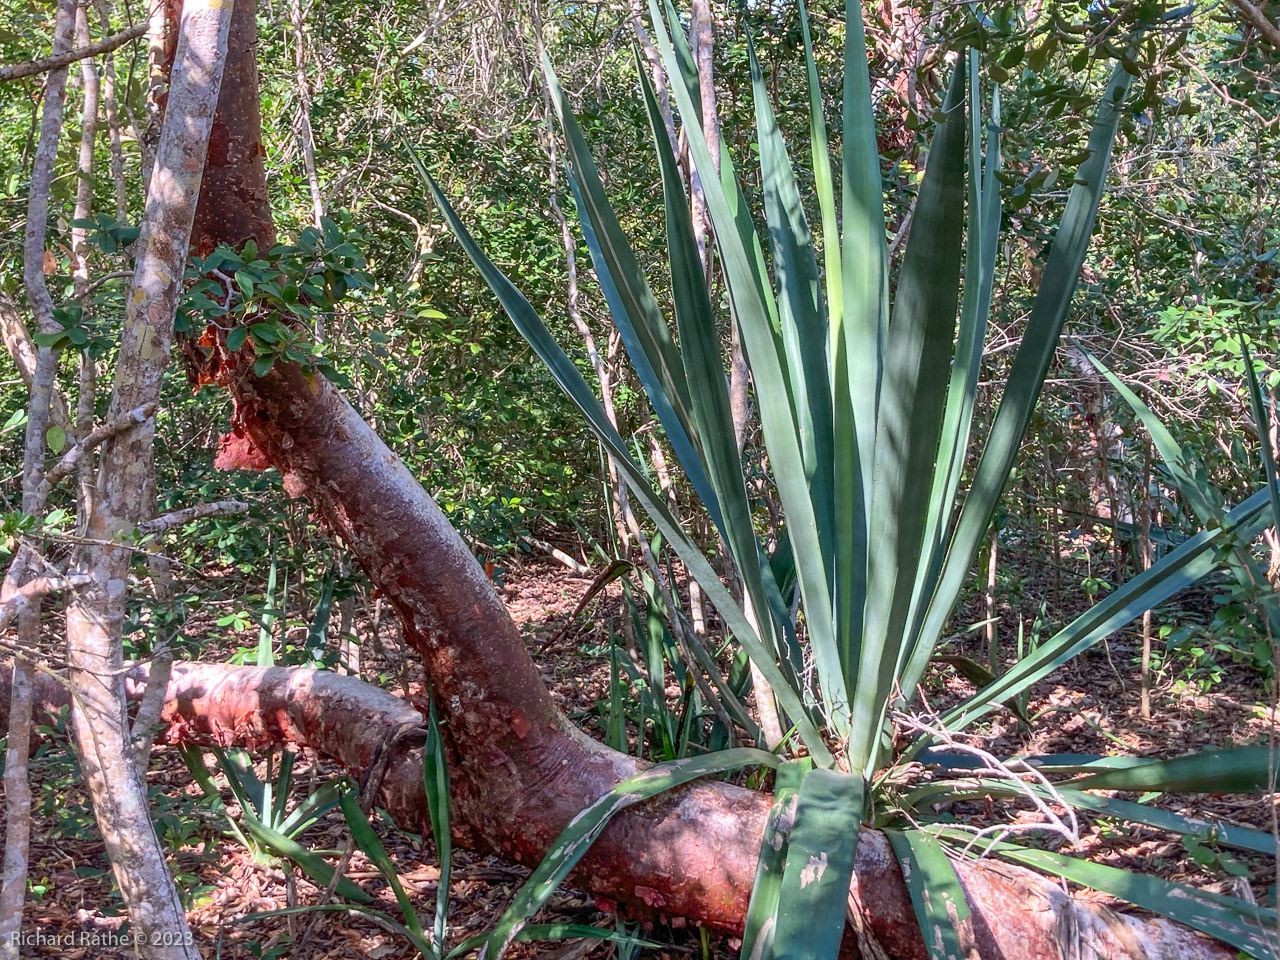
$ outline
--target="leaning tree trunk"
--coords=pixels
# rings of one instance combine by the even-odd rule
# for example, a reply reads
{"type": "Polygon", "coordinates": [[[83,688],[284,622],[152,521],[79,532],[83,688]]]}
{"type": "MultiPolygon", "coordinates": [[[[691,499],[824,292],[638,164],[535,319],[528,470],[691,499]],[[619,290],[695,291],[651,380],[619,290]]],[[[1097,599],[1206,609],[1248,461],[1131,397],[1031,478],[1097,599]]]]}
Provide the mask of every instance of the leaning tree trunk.
{"type": "MultiPolygon", "coordinates": [[[[308,497],[320,517],[346,542],[376,588],[396,606],[409,644],[421,655],[441,707],[450,754],[454,813],[462,840],[525,864],[536,864],[573,816],[641,766],[635,759],[597,744],[571,724],[556,707],[512,620],[478,563],[429,495],[327,379],[279,359],[264,377],[253,376],[250,351],[230,352],[214,328],[210,354],[187,345],[200,374],[227,386],[234,400],[233,434],[223,438],[219,460],[224,466],[269,464],[280,470],[288,494],[308,497]]],[[[720,782],[687,787],[620,813],[581,861],[575,881],[597,895],[732,931],[742,927],[771,798],[720,782]]],[[[353,680],[320,674],[178,664],[169,689],[172,713],[215,735],[252,743],[289,736],[353,766],[362,766],[383,734],[409,715],[402,702],[353,680]]],[[[958,865],[975,914],[978,942],[984,956],[1006,960],[1064,957],[1231,957],[1233,951],[1165,921],[1140,921],[1067,897],[1054,883],[1017,867],[983,861],[958,865]]],[[[204,253],[220,242],[269,249],[275,240],[267,198],[254,55],[257,38],[251,0],[239,0],[233,22],[225,77],[192,244],[204,253]]],[[[892,957],[924,958],[925,952],[900,872],[881,833],[863,831],[851,900],[869,935],[892,957]]],[[[389,810],[416,821],[422,817],[420,759],[400,758],[387,782],[389,810]]]]}

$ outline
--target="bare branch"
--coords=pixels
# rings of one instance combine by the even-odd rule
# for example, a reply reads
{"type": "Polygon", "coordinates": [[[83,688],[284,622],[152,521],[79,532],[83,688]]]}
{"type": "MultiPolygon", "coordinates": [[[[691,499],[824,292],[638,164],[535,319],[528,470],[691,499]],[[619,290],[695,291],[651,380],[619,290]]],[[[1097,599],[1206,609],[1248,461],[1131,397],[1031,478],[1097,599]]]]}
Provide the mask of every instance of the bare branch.
{"type": "Polygon", "coordinates": [[[1253,26],[1272,47],[1280,52],[1280,27],[1270,20],[1260,7],[1247,0],[1231,0],[1233,4],[1246,22],[1253,26]]]}
{"type": "MultiPolygon", "coordinates": [[[[30,391],[35,379],[37,360],[37,349],[19,313],[18,306],[8,294],[0,289],[0,342],[11,357],[26,388],[30,391]]],[[[66,401],[55,382],[52,386],[50,418],[52,424],[69,433],[70,427],[66,401]]]]}
{"type": "Polygon", "coordinates": [[[76,49],[30,62],[0,66],[0,82],[15,80],[67,67],[71,64],[90,57],[111,52],[128,42],[144,35],[147,29],[147,22],[140,22],[121,32],[76,49]]]}
{"type": "Polygon", "coordinates": [[[194,505],[190,507],[168,513],[138,525],[137,531],[142,534],[157,534],[208,516],[237,514],[247,511],[249,504],[240,501],[228,500],[194,505]]]}
{"type": "Polygon", "coordinates": [[[74,445],[47,474],[40,489],[39,495],[41,503],[59,482],[74,471],[78,463],[84,455],[108,439],[144,422],[152,417],[156,410],[156,403],[150,403],[132,410],[113,421],[99,426],[92,431],[82,440],[74,445]]]}
{"type": "Polygon", "coordinates": [[[7,591],[0,599],[0,631],[4,630],[12,618],[24,608],[48,594],[78,587],[92,582],[92,578],[87,575],[64,577],[41,575],[7,591]]]}

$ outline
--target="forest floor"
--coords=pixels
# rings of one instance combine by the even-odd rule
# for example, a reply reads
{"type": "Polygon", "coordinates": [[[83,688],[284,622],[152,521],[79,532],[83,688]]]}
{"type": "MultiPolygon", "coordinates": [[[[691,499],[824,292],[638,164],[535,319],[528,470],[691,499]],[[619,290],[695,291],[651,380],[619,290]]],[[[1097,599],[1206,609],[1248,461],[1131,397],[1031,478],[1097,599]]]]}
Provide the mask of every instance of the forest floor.
{"type": "MultiPolygon", "coordinates": [[[[1010,714],[997,715],[984,732],[983,747],[998,755],[1062,752],[1170,757],[1208,746],[1223,747],[1267,739],[1273,717],[1258,670],[1241,663],[1221,666],[1209,688],[1163,676],[1154,691],[1151,719],[1140,717],[1135,635],[1126,634],[1055,672],[1032,690],[1027,713],[1036,720],[1030,733],[1010,714]]],[[[292,947],[317,914],[245,921],[252,914],[316,901],[321,891],[303,876],[289,876],[279,863],[259,863],[226,832],[224,817],[209,810],[175,748],[158,747],[148,778],[159,828],[171,850],[175,872],[189,902],[193,932],[202,956],[236,958],[301,957],[380,960],[414,955],[403,938],[356,914],[320,914],[304,946],[292,947]]],[[[47,939],[26,955],[70,958],[132,956],[131,950],[114,952],[85,937],[117,931],[123,922],[120,903],[65,740],[44,736],[33,770],[37,792],[31,878],[38,894],[29,901],[25,929],[47,939]]],[[[608,697],[610,636],[617,634],[623,607],[619,585],[608,587],[569,629],[561,629],[592,582],[559,566],[526,558],[497,571],[498,588],[523,630],[543,674],[561,707],[596,737],[603,735],[600,706],[608,697]]],[[[1200,863],[1177,838],[1141,826],[1111,827],[1082,817],[1080,856],[1223,892],[1237,887],[1219,863],[1200,863]]],[[[456,850],[449,913],[450,943],[484,932],[494,924],[528,872],[496,857],[456,850]]],[[[378,829],[421,916],[432,916],[437,896],[438,862],[430,839],[406,833],[380,816],[378,829]]],[[[415,657],[400,644],[396,623],[384,621],[376,644],[364,643],[363,675],[399,693],[419,692],[422,676],[415,657]]],[[[1271,830],[1272,809],[1258,798],[1201,795],[1160,799],[1160,804],[1190,815],[1271,830]]],[[[647,956],[737,956],[736,940],[659,926],[648,930],[625,929],[665,945],[647,956]]],[[[616,918],[602,912],[590,896],[562,887],[538,919],[615,928],[616,918]]],[[[567,959],[611,956],[613,947],[586,940],[515,946],[510,956],[567,959]]],[[[930,679],[930,707],[937,711],[974,691],[972,685],[945,666],[930,679]]],[[[219,660],[256,643],[256,631],[230,636],[209,617],[205,660],[219,660]]],[[[349,871],[391,916],[400,916],[390,889],[358,853],[349,871]]],[[[341,815],[334,811],[303,836],[312,849],[341,850],[347,834],[341,815]]],[[[1030,812],[975,803],[955,807],[956,816],[980,825],[1031,816],[1030,812]]],[[[295,790],[304,792],[342,772],[305,754],[296,767],[295,790]]],[[[1252,874],[1252,889],[1261,899],[1275,883],[1274,860],[1236,855],[1252,874]]],[[[986,661],[981,630],[961,635],[947,651],[986,661]]],[[[1018,611],[1001,609],[1005,648],[1014,644],[1018,611]]],[[[981,620],[980,598],[975,603],[969,623],[981,620]]],[[[1079,888],[1076,896],[1107,899],[1079,888]]]]}

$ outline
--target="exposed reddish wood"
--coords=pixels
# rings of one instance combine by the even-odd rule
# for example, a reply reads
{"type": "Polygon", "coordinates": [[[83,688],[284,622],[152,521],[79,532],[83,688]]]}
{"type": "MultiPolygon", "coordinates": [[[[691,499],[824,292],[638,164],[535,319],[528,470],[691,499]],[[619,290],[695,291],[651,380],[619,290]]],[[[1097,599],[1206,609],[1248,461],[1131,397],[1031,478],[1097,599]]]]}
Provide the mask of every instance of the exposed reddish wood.
{"type": "Polygon", "coordinates": [[[218,447],[214,462],[215,469],[223,471],[237,469],[256,471],[264,471],[270,469],[272,464],[265,454],[257,448],[238,426],[230,432],[219,436],[217,441],[218,447]]]}
{"type": "Polygon", "coordinates": [[[267,193],[258,86],[256,0],[237,0],[233,11],[228,44],[228,56],[208,152],[192,244],[193,252],[206,256],[221,241],[238,248],[252,238],[263,253],[273,245],[275,233],[267,193]]]}

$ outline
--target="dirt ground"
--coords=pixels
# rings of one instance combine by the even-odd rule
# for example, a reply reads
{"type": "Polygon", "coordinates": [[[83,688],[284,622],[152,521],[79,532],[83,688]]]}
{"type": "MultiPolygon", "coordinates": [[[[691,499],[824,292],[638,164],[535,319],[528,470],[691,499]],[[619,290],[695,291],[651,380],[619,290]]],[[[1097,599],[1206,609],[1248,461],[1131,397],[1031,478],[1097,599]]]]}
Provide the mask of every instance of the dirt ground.
{"type": "MultiPolygon", "coordinates": [[[[248,850],[226,834],[224,817],[195,802],[201,794],[174,748],[159,747],[148,775],[161,831],[170,845],[175,872],[192,905],[189,916],[198,948],[204,957],[267,958],[294,956],[380,960],[414,955],[403,936],[353,912],[244,920],[253,914],[316,901],[321,890],[280,862],[255,863],[248,850]]],[[[1027,714],[1041,715],[1028,735],[1010,714],[997,716],[985,732],[984,746],[995,754],[1122,753],[1167,757],[1210,746],[1227,746],[1266,739],[1273,723],[1259,672],[1245,665],[1229,665],[1208,692],[1173,690],[1167,677],[1155,693],[1152,719],[1140,717],[1134,635],[1128,633],[1054,673],[1034,688],[1027,714]]],[[[37,893],[29,902],[25,930],[46,942],[29,943],[23,955],[71,958],[133,956],[110,945],[124,921],[103,852],[64,743],[45,737],[32,772],[39,777],[31,878],[37,893]]],[[[494,570],[500,592],[523,629],[544,677],[563,708],[596,736],[602,733],[598,704],[608,696],[608,636],[621,617],[620,588],[614,583],[567,631],[561,628],[592,582],[554,563],[526,557],[494,570]]],[[[1108,827],[1081,817],[1082,856],[1198,886],[1225,889],[1226,873],[1197,863],[1177,838],[1138,826],[1108,827]]],[[[448,919],[451,944],[491,928],[526,875],[525,871],[494,857],[456,849],[448,919]]],[[[435,909],[440,868],[431,840],[402,832],[384,817],[375,821],[406,889],[427,925],[435,909]]],[[[400,645],[395,623],[384,617],[377,644],[365,642],[362,675],[403,694],[420,688],[421,671],[400,645]]],[[[1160,800],[1172,810],[1270,830],[1273,811],[1263,799],[1201,795],[1160,800]]],[[[646,956],[736,956],[738,943],[728,938],[660,927],[642,931],[626,928],[663,945],[646,956]]],[[[561,888],[537,921],[590,924],[615,930],[617,918],[601,912],[589,895],[561,888]]],[[[567,959],[613,956],[615,947],[585,940],[514,946],[511,956],[567,959]]],[[[974,687],[949,668],[939,668],[930,685],[929,707],[940,710],[972,692],[974,687]]],[[[400,916],[392,892],[359,853],[348,871],[391,916],[400,916]]],[[[340,850],[346,842],[346,826],[336,810],[303,836],[311,849],[340,850]]],[[[974,803],[955,807],[956,815],[979,825],[1031,814],[974,803]]],[[[296,790],[342,773],[306,754],[298,760],[296,790]]],[[[1241,857],[1253,871],[1252,889],[1261,900],[1275,884],[1274,860],[1241,857]]],[[[256,631],[212,641],[206,660],[255,642],[256,631]]],[[[973,632],[947,650],[985,658],[980,632],[973,632]]],[[[368,619],[356,620],[367,641],[368,619]]],[[[1076,895],[1106,900],[1088,890],[1076,895]]],[[[210,634],[227,632],[209,622],[210,634]]]]}

